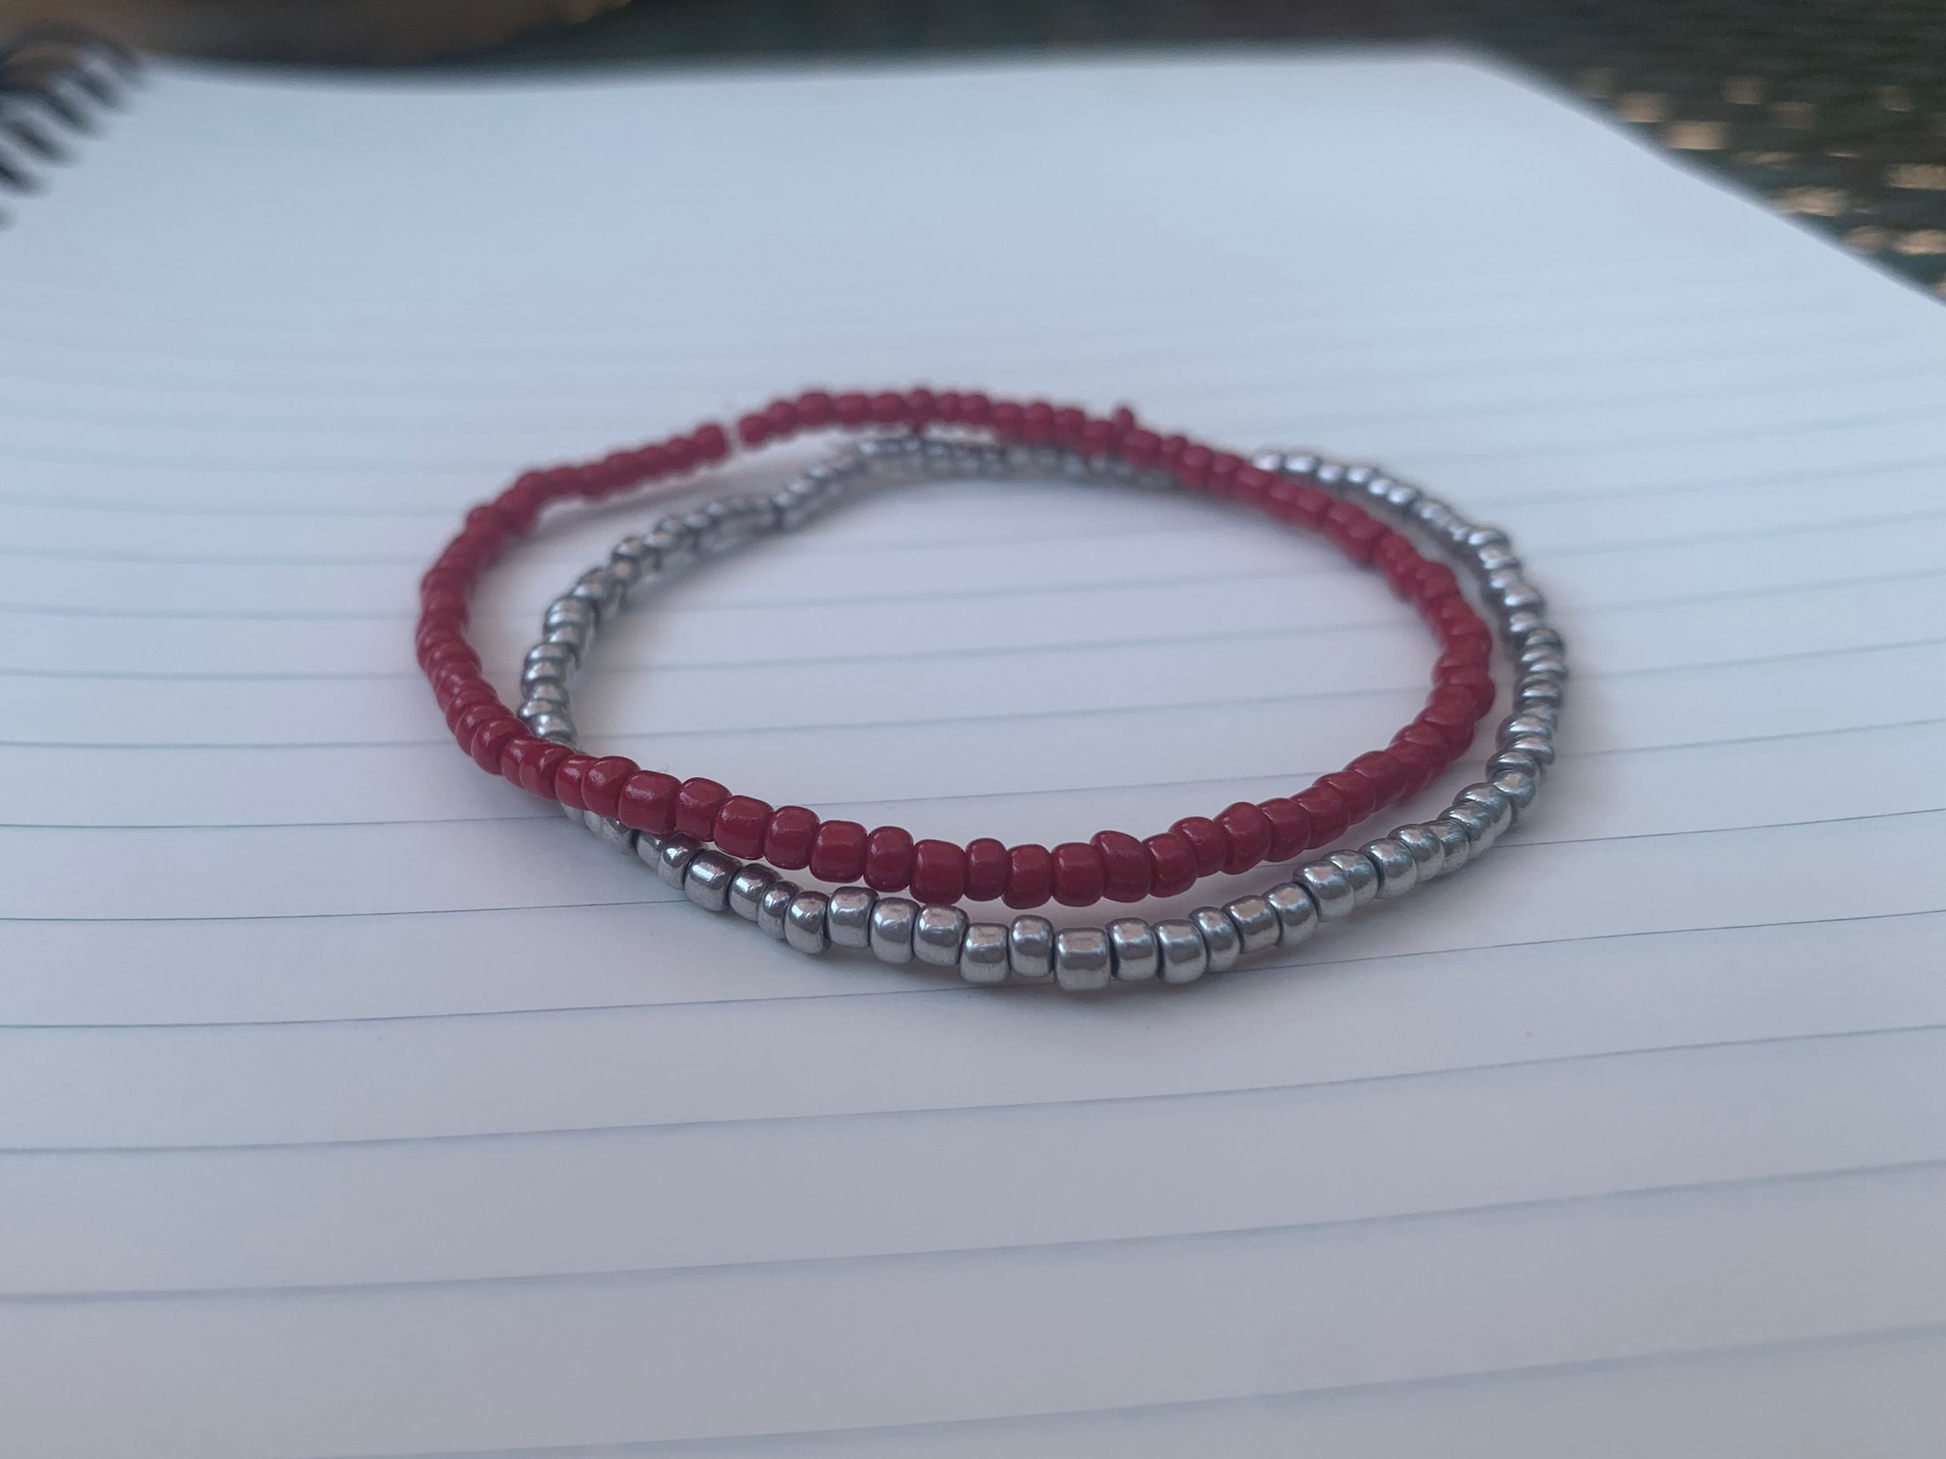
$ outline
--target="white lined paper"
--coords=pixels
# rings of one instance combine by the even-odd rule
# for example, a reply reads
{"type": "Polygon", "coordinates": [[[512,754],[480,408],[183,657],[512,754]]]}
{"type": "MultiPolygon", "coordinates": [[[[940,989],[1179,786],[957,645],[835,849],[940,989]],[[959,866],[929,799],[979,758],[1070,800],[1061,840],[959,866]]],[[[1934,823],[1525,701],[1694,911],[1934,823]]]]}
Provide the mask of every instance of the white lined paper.
{"type": "MultiPolygon", "coordinates": [[[[1946,1303],[1932,1241],[1946,1173],[1942,828],[1941,322],[1928,304],[1501,77],[1435,57],[1181,62],[425,88],[254,79],[173,68],[9,238],[0,301],[0,603],[6,792],[0,811],[0,1391],[35,1454],[778,1453],[1285,1453],[1313,1444],[1448,1453],[1461,1414],[1503,1454],[1638,1452],[1644,1435],[1765,1454],[1788,1416],[1900,1455],[1935,1446],[1946,1303]],[[914,378],[1120,399],[1236,441],[1315,441],[1420,475],[1516,533],[1574,643],[1579,676],[1550,804],[1479,873],[1185,998],[1088,1005],[798,957],[718,924],[451,752],[408,658],[412,581],[464,506],[525,461],[604,448],[798,383],[914,378]],[[822,167],[867,137],[885,176],[822,167]]],[[[582,697],[591,739],[830,813],[1019,841],[1161,824],[1337,765],[1410,714],[1430,654],[1407,614],[1325,552],[1191,503],[993,485],[888,497],[694,580],[612,638],[582,697]]],[[[640,510],[563,521],[490,582],[475,630],[491,666],[511,661],[541,600],[640,510]]]]}

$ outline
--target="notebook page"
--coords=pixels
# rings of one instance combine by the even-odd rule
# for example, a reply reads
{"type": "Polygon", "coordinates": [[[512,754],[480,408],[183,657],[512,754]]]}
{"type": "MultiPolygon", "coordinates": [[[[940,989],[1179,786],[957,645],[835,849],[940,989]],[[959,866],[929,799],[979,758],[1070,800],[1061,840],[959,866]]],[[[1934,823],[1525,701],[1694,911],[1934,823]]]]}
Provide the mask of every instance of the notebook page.
{"type": "MultiPolygon", "coordinates": [[[[36,1455],[925,1454],[1937,1452],[1946,1346],[1946,1043],[1941,462],[1946,329],[1935,306],[1474,60],[1407,54],[453,83],[316,82],[171,66],[0,243],[0,534],[10,715],[0,832],[0,1406],[12,1446],[36,1455]],[[712,918],[454,753],[409,658],[415,578],[464,510],[521,466],[640,439],[802,384],[911,380],[1118,400],[1241,446],[1291,441],[1379,459],[1513,531],[1573,644],[1578,677],[1548,798],[1484,866],[1264,965],[1165,996],[1080,1000],[801,957],[712,918]]],[[[1168,821],[1292,786],[1381,740],[1417,703],[1432,654],[1405,612],[1331,553],[1203,503],[1016,483],[887,495],[709,569],[606,638],[577,714],[589,742],[864,823],[1043,842],[1168,821]]],[[[486,584],[475,636],[504,685],[544,600],[652,508],[626,504],[553,523],[486,584]]]]}

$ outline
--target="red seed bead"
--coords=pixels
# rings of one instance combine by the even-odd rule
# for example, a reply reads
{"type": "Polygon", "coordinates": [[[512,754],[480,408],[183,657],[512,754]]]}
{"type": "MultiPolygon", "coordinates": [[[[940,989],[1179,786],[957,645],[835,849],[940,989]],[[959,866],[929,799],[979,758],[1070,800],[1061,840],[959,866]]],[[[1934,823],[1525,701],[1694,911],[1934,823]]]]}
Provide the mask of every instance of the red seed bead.
{"type": "Polygon", "coordinates": [[[1344,832],[1350,823],[1349,809],[1340,793],[1319,781],[1292,799],[1309,815],[1311,822],[1311,847],[1325,846],[1344,832]]]}
{"type": "Polygon", "coordinates": [[[1163,437],[1158,444],[1156,464],[1164,469],[1173,473],[1179,466],[1183,452],[1189,447],[1190,443],[1186,437],[1178,433],[1163,437]]]}
{"type": "Polygon", "coordinates": [[[1437,753],[1425,745],[1409,740],[1395,741],[1387,751],[1374,753],[1386,755],[1404,769],[1405,777],[1397,798],[1401,802],[1417,795],[1445,767],[1437,753]]]}
{"type": "Polygon", "coordinates": [[[582,783],[583,800],[587,810],[603,817],[616,818],[621,790],[628,780],[638,772],[639,767],[627,757],[611,756],[597,759],[584,775],[582,783]]]}
{"type": "Polygon", "coordinates": [[[1264,859],[1271,862],[1282,862],[1292,859],[1309,846],[1312,828],[1308,813],[1292,799],[1278,796],[1258,805],[1272,827],[1271,842],[1264,859]]]}
{"type": "Polygon", "coordinates": [[[671,472],[678,473],[686,471],[696,464],[698,455],[695,445],[688,437],[676,436],[663,443],[663,449],[671,472]]]}
{"type": "Polygon", "coordinates": [[[867,396],[859,392],[845,392],[835,397],[834,404],[834,413],[839,424],[847,428],[856,428],[864,425],[870,417],[870,402],[867,396]]]}
{"type": "Polygon", "coordinates": [[[729,456],[730,444],[727,434],[720,425],[709,423],[692,433],[691,439],[695,445],[698,460],[705,462],[719,461],[729,456]]]}
{"type": "Polygon", "coordinates": [[[819,820],[815,813],[803,807],[785,806],[773,813],[765,835],[763,858],[773,866],[783,870],[803,869],[809,865],[813,844],[819,830],[819,820]]]}
{"type": "Polygon", "coordinates": [[[1090,905],[1101,898],[1104,890],[1105,872],[1100,854],[1093,845],[1082,841],[1058,844],[1052,851],[1054,899],[1063,905],[1077,907],[1090,905]]]}
{"type": "Polygon", "coordinates": [[[1246,465],[1236,472],[1232,492],[1234,499],[1252,506],[1261,506],[1270,488],[1276,480],[1275,474],[1258,467],[1246,465]]]}
{"type": "Polygon", "coordinates": [[[883,893],[899,891],[908,886],[911,877],[914,853],[914,841],[909,832],[899,826],[885,826],[873,830],[867,838],[863,881],[873,890],[883,893]]]}
{"type": "Polygon", "coordinates": [[[1409,771],[1392,753],[1383,750],[1369,752],[1353,760],[1346,768],[1348,772],[1360,775],[1373,784],[1377,805],[1382,806],[1394,803],[1402,796],[1409,781],[1409,771]]]}
{"type": "Polygon", "coordinates": [[[1120,441],[1120,454],[1123,460],[1136,467],[1143,468],[1155,463],[1161,440],[1154,432],[1140,428],[1127,431],[1120,441]]]}
{"type": "Polygon", "coordinates": [[[1236,474],[1248,464],[1240,457],[1232,453],[1217,453],[1211,459],[1206,479],[1208,489],[1214,494],[1225,497],[1233,496],[1236,474]]]}
{"type": "Polygon", "coordinates": [[[1149,895],[1154,877],[1154,866],[1146,847],[1134,837],[1118,831],[1103,831],[1095,835],[1091,842],[1103,868],[1103,897],[1116,902],[1136,902],[1149,895]]]}
{"type": "Polygon", "coordinates": [[[583,798],[582,783],[587,770],[595,763],[595,757],[576,753],[569,756],[556,767],[553,784],[553,795],[564,805],[577,810],[585,810],[586,806],[583,798]]]}
{"type": "Polygon", "coordinates": [[[1153,869],[1150,895],[1160,897],[1173,896],[1187,890],[1197,879],[1196,857],[1194,848],[1184,836],[1172,831],[1148,837],[1142,843],[1150,857],[1153,869]]]}
{"type": "Polygon", "coordinates": [[[966,424],[980,426],[991,424],[993,407],[990,399],[984,392],[962,392],[960,398],[960,418],[966,424]]]}
{"type": "Polygon", "coordinates": [[[1274,829],[1269,819],[1257,805],[1239,801],[1226,808],[1216,819],[1216,823],[1225,832],[1230,844],[1230,853],[1222,868],[1225,873],[1235,875],[1250,870],[1263,861],[1272,842],[1274,829]]]}
{"type": "Polygon", "coordinates": [[[880,424],[888,425],[899,424],[905,420],[908,408],[905,398],[896,392],[882,392],[872,397],[870,408],[871,419],[880,424]]]}
{"type": "Polygon", "coordinates": [[[965,897],[976,902],[992,901],[1002,896],[1006,889],[1010,857],[1005,844],[993,838],[978,838],[966,844],[965,897]]]}
{"type": "Polygon", "coordinates": [[[569,748],[554,742],[526,737],[512,741],[502,754],[502,773],[526,791],[537,796],[550,795],[554,772],[560,762],[573,753],[569,748]]]}
{"type": "Polygon", "coordinates": [[[740,440],[747,446],[756,446],[765,442],[770,434],[769,422],[762,413],[753,413],[741,417],[737,422],[737,433],[740,440]]]}
{"type": "Polygon", "coordinates": [[[939,418],[938,398],[930,389],[919,387],[906,392],[904,397],[905,405],[904,419],[914,426],[921,426],[939,418]]]}
{"type": "Polygon", "coordinates": [[[1009,854],[1009,869],[1004,901],[1007,906],[1019,910],[1042,906],[1050,899],[1053,889],[1053,866],[1051,852],[1036,843],[1011,847],[1009,854]]]}
{"type": "Polygon", "coordinates": [[[780,399],[767,406],[763,414],[770,434],[774,438],[785,438],[795,434],[799,427],[800,416],[797,405],[793,401],[780,399]]]}
{"type": "Polygon", "coordinates": [[[1202,817],[1192,817],[1179,820],[1170,829],[1189,842],[1195,854],[1197,875],[1201,877],[1216,874],[1230,858],[1230,847],[1228,837],[1215,821],[1202,817]]]}
{"type": "Polygon", "coordinates": [[[526,733],[525,725],[509,713],[504,719],[481,726],[475,733],[468,747],[469,753],[479,767],[488,774],[498,774],[501,753],[505,745],[526,733]]]}
{"type": "Polygon", "coordinates": [[[774,809],[767,803],[749,796],[733,795],[724,801],[717,811],[711,838],[722,851],[729,855],[749,859],[762,855],[766,830],[774,809]]]}
{"type": "Polygon", "coordinates": [[[1036,400],[1027,403],[1023,408],[1020,430],[1022,436],[1032,444],[1051,444],[1054,439],[1054,408],[1048,401],[1036,400]]]}
{"type": "Polygon", "coordinates": [[[1317,783],[1331,788],[1342,796],[1347,806],[1348,826],[1359,824],[1375,812],[1378,802],[1376,787],[1366,777],[1347,771],[1340,771],[1321,777],[1317,783]]]}
{"type": "Polygon", "coordinates": [[[640,771],[624,784],[618,797],[617,819],[630,828],[656,835],[667,835],[674,829],[677,796],[682,784],[675,777],[656,771],[640,771]]]}
{"type": "Polygon", "coordinates": [[[855,883],[862,875],[865,867],[867,832],[862,823],[834,820],[821,823],[813,842],[809,864],[810,874],[820,880],[835,883],[855,883]]]}
{"type": "Polygon", "coordinates": [[[730,796],[730,790],[711,779],[697,777],[684,781],[679,790],[676,802],[675,831],[705,841],[711,837],[718,812],[730,796]]]}
{"type": "Polygon", "coordinates": [[[966,853],[959,845],[941,840],[919,840],[915,845],[910,887],[913,899],[925,904],[949,904],[959,901],[965,892],[966,853]]]}
{"type": "Polygon", "coordinates": [[[468,745],[474,732],[483,724],[497,720],[507,713],[505,707],[488,690],[484,697],[472,696],[450,710],[448,716],[456,739],[463,746],[468,745]]]}
{"type": "Polygon", "coordinates": [[[1022,434],[1023,428],[1024,409],[1019,403],[1005,400],[993,401],[990,408],[991,424],[996,433],[1005,438],[1016,438],[1022,434]]]}
{"type": "Polygon", "coordinates": [[[815,429],[830,425],[836,418],[835,403],[830,393],[822,390],[810,390],[802,393],[795,402],[796,417],[801,428],[815,429]]]}
{"type": "Polygon", "coordinates": [[[1193,490],[1202,490],[1207,483],[1209,471],[1215,455],[1207,447],[1191,443],[1183,449],[1176,465],[1176,475],[1184,487],[1193,490]]]}

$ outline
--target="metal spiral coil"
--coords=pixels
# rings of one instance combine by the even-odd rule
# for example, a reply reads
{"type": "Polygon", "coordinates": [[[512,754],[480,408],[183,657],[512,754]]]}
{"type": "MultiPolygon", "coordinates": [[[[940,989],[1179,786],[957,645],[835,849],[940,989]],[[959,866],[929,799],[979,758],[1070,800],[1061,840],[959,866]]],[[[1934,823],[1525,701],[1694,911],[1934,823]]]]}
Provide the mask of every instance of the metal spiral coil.
{"type": "Polygon", "coordinates": [[[78,26],[47,24],[18,31],[0,45],[0,191],[22,196],[42,190],[48,169],[73,160],[72,139],[97,133],[102,113],[118,109],[141,73],[137,55],[111,39],[78,26]]]}

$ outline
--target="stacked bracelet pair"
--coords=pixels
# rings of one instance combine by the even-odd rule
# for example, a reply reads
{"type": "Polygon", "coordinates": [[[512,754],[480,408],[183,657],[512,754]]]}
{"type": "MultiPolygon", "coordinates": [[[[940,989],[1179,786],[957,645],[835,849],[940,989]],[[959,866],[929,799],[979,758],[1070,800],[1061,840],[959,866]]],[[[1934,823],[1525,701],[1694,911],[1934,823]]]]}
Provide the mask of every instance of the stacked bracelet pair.
{"type": "Polygon", "coordinates": [[[420,652],[457,736],[482,765],[561,803],[568,813],[711,911],[731,910],[802,951],[867,947],[882,960],[954,967],[971,983],[1054,977],[1064,989],[1096,989],[1112,981],[1188,982],[1261,949],[1292,946],[1375,897],[1395,898],[1480,856],[1531,803],[1549,766],[1566,671],[1561,643],[1503,534],[1468,523],[1447,505],[1374,469],[1274,453],[1249,461],[1145,430],[1125,413],[1093,420],[1079,412],[920,391],[871,397],[806,394],[738,423],[744,444],[831,425],[882,430],[767,496],[732,495],[662,521],[623,542],[546,609],[543,639],[526,655],[518,719],[486,687],[463,637],[465,592],[488,558],[556,496],[603,496],[651,474],[675,474],[728,455],[728,435],[714,427],[590,467],[529,475],[470,523],[426,581],[420,652]],[[686,780],[577,750],[568,686],[602,628],[628,601],[704,559],[807,520],[863,486],[963,477],[1068,480],[1199,490],[1257,506],[1280,520],[1321,530],[1356,561],[1378,567],[1433,627],[1443,647],[1427,707],[1392,742],[1296,794],[1184,820],[1144,841],[1114,830],[1056,848],[917,840],[901,828],[822,820],[802,807],[773,808],[704,778],[686,780]],[[957,903],[1002,900],[1012,909],[1177,895],[1203,875],[1236,874],[1328,846],[1382,805],[1412,797],[1464,749],[1496,694],[1488,669],[1494,638],[1447,565],[1423,556],[1421,546],[1461,569],[1517,670],[1512,707],[1482,782],[1466,787],[1442,815],[1306,863],[1269,891],[1152,924],[1136,918],[1061,930],[1031,911],[1005,922],[973,921],[957,903]],[[835,891],[805,890],[777,873],[806,869],[835,891]]]}

